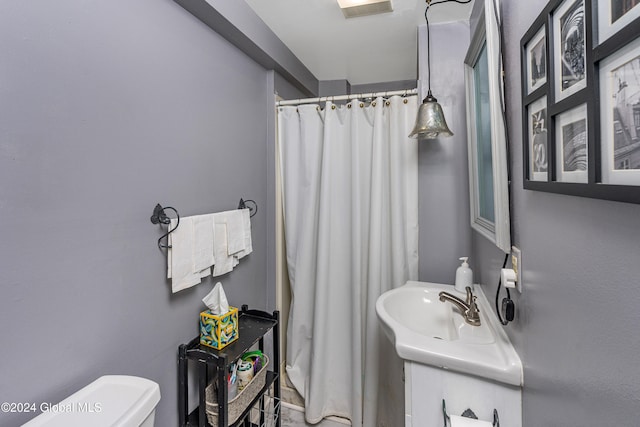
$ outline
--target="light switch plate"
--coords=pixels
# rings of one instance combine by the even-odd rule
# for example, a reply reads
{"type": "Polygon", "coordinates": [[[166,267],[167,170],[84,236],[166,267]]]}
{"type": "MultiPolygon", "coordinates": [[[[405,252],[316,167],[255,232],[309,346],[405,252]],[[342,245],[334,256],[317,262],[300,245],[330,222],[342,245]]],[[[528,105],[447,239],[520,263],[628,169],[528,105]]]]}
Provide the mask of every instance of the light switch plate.
{"type": "Polygon", "coordinates": [[[516,274],[517,279],[516,283],[516,287],[519,292],[522,293],[522,258],[520,249],[512,245],[511,251],[511,255],[512,267],[516,274]]]}

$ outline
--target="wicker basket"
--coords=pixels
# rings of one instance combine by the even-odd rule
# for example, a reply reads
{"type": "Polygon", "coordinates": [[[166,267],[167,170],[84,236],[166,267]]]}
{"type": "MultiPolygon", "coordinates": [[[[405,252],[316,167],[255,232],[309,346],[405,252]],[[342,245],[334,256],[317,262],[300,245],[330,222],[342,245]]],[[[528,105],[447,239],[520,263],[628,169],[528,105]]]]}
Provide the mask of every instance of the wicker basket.
{"type": "MultiPolygon", "coordinates": [[[[266,377],[267,367],[269,363],[269,359],[267,355],[263,355],[263,365],[259,372],[255,374],[251,381],[232,399],[228,403],[227,407],[228,413],[228,424],[233,424],[239,417],[264,386],[266,382],[266,377]]],[[[217,394],[214,387],[215,381],[207,386],[206,391],[206,411],[208,422],[213,426],[218,426],[218,403],[217,394]]]]}

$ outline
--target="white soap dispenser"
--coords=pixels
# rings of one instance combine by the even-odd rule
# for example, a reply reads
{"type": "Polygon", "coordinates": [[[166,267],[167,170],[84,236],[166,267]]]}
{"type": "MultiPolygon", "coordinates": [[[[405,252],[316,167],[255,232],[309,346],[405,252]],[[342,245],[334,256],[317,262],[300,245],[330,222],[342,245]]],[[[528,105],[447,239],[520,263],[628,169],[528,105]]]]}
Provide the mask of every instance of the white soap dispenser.
{"type": "Polygon", "coordinates": [[[460,267],[457,268],[456,273],[454,289],[457,291],[465,294],[467,286],[471,287],[473,282],[473,271],[469,268],[469,264],[467,263],[468,257],[461,257],[460,260],[463,261],[460,267]]]}

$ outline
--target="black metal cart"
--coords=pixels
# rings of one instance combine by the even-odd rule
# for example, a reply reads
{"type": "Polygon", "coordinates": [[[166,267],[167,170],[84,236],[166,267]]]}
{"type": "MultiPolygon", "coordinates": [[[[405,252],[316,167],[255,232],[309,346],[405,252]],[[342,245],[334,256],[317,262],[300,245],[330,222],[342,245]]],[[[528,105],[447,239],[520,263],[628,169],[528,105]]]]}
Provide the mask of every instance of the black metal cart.
{"type": "Polygon", "coordinates": [[[246,426],[256,427],[266,425],[280,427],[280,415],[279,411],[280,399],[279,311],[274,311],[273,314],[258,310],[249,310],[247,305],[243,305],[239,314],[239,338],[220,351],[200,344],[198,336],[186,344],[180,345],[178,351],[178,374],[179,378],[178,389],[179,421],[181,427],[210,427],[207,419],[205,390],[211,380],[217,381],[219,391],[217,395],[218,411],[218,425],[212,427],[227,427],[246,426]],[[244,409],[242,413],[233,424],[229,424],[227,399],[228,395],[226,380],[227,367],[258,342],[259,350],[264,351],[264,336],[272,330],[273,344],[273,357],[271,369],[267,371],[265,384],[257,394],[244,409]],[[199,406],[189,414],[188,407],[188,376],[189,360],[197,366],[199,406]],[[255,406],[260,411],[259,424],[252,423],[249,415],[255,406]],[[265,421],[265,405],[271,405],[272,410],[268,412],[271,419],[265,421]],[[264,396],[272,389],[272,395],[267,400],[264,396]]]}

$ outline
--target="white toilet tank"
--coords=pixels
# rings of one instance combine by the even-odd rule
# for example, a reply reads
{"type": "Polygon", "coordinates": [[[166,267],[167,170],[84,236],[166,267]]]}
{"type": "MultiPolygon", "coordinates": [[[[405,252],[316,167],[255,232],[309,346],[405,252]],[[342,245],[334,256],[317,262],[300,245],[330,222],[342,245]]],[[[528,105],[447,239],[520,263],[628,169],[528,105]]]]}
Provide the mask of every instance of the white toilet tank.
{"type": "Polygon", "coordinates": [[[138,377],[110,375],[101,377],[62,401],[58,404],[43,404],[41,407],[45,412],[23,425],[33,427],[149,427],[154,426],[155,408],[160,399],[160,392],[158,384],[150,380],[138,377]]]}

